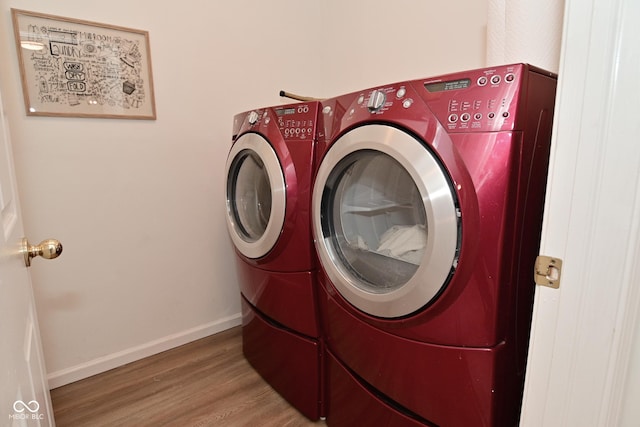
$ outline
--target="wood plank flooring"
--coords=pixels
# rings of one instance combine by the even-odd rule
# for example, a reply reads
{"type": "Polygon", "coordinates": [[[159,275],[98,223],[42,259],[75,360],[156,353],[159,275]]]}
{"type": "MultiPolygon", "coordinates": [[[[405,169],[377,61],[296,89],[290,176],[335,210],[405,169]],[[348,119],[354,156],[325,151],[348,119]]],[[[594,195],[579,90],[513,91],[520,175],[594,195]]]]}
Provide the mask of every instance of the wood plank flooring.
{"type": "Polygon", "coordinates": [[[311,422],[286,402],[255,372],[242,355],[241,328],[237,327],[226,331],[74,383],[55,389],[51,391],[56,424],[58,427],[145,426],[165,426],[198,427],[215,426],[244,427],[280,427],[327,426],[323,421],[311,422]]]}

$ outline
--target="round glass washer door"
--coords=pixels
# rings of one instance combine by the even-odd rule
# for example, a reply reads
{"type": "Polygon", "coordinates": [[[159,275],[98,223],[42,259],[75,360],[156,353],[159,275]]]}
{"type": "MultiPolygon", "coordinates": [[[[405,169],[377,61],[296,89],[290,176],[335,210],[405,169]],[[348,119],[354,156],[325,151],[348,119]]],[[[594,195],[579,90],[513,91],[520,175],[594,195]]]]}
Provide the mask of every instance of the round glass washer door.
{"type": "Polygon", "coordinates": [[[233,145],[229,154],[226,165],[227,226],[232,240],[237,249],[246,257],[254,259],[265,256],[277,242],[284,224],[286,203],[286,188],[281,166],[276,153],[267,140],[257,133],[248,133],[239,137],[233,145]]]}
{"type": "Polygon", "coordinates": [[[352,129],[334,142],[320,165],[313,190],[313,228],[317,252],[324,270],[339,293],[355,307],[371,315],[384,318],[394,318],[406,316],[429,304],[445,287],[457,264],[460,240],[460,216],[451,182],[439,161],[425,145],[413,136],[395,127],[378,124],[372,124],[352,129]]]}

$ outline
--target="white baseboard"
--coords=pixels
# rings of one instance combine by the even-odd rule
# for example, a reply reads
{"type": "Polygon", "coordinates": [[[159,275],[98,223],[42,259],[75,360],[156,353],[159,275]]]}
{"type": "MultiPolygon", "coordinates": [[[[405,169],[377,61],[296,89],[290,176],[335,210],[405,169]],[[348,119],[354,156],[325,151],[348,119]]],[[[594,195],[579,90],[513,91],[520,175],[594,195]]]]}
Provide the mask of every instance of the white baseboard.
{"type": "Polygon", "coordinates": [[[241,324],[241,313],[199,326],[118,352],[58,371],[47,374],[49,388],[53,389],[103,372],[179,346],[231,328],[241,324]]]}

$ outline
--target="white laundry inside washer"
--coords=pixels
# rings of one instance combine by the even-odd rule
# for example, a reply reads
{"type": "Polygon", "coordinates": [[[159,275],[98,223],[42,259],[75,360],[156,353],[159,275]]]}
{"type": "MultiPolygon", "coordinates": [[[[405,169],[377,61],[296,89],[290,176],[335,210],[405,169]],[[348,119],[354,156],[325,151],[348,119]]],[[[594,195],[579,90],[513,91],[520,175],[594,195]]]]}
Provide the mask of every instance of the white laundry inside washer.
{"type": "Polygon", "coordinates": [[[380,243],[377,251],[388,256],[418,265],[423,255],[427,242],[427,234],[426,229],[423,225],[417,224],[412,226],[394,226],[389,229],[381,236],[380,243]]]}

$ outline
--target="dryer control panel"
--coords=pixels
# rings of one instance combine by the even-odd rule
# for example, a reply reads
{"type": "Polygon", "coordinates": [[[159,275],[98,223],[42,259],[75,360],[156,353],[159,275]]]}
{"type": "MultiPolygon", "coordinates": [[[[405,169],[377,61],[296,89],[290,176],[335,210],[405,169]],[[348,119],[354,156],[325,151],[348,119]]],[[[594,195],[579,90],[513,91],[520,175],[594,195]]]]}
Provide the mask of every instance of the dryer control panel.
{"type": "Polygon", "coordinates": [[[270,140],[272,138],[281,137],[286,141],[290,140],[311,141],[316,139],[316,129],[318,118],[319,106],[319,102],[314,101],[257,109],[238,114],[234,116],[233,134],[232,140],[236,140],[238,136],[246,132],[258,132],[270,140]]]}
{"type": "Polygon", "coordinates": [[[310,139],[315,137],[315,129],[317,118],[317,104],[302,103],[273,108],[277,119],[277,124],[283,136],[287,139],[310,139]]]}

